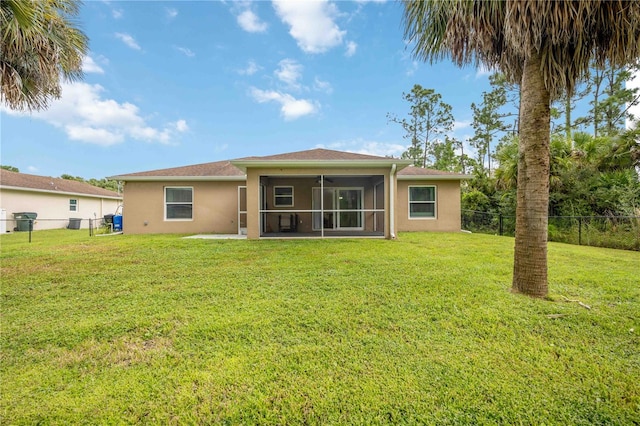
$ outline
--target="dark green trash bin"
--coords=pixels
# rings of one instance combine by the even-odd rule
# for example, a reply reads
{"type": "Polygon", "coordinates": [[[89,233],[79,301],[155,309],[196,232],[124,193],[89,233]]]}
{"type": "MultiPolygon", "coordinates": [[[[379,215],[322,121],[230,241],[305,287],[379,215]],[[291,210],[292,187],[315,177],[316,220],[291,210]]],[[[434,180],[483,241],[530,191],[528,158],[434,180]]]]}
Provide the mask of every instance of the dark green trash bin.
{"type": "Polygon", "coordinates": [[[37,213],[33,212],[19,212],[17,213],[13,213],[17,225],[15,231],[28,231],[33,230],[33,222],[37,217],[37,213]]]}
{"type": "Polygon", "coordinates": [[[81,223],[82,219],[80,218],[70,218],[69,221],[69,223],[67,227],[68,229],[79,230],[81,226],[81,223]]]}

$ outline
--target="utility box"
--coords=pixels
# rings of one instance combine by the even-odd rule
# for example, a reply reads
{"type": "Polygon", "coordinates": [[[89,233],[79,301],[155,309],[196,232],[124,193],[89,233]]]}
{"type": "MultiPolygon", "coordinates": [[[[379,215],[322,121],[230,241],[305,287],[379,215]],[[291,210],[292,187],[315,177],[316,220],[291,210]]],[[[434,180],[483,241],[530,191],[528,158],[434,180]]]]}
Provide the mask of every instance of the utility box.
{"type": "Polygon", "coordinates": [[[81,223],[82,219],[80,218],[70,218],[69,221],[69,223],[67,227],[68,229],[79,230],[81,226],[81,223]]]}
{"type": "Polygon", "coordinates": [[[113,218],[113,230],[114,232],[118,232],[123,230],[123,216],[121,215],[114,215],[113,218]]]}
{"type": "Polygon", "coordinates": [[[37,217],[37,213],[33,212],[19,212],[17,213],[13,213],[14,218],[16,221],[16,231],[33,231],[33,222],[37,217]]]}
{"type": "Polygon", "coordinates": [[[4,209],[0,209],[0,234],[4,234],[7,232],[6,219],[6,210],[4,209]]]}

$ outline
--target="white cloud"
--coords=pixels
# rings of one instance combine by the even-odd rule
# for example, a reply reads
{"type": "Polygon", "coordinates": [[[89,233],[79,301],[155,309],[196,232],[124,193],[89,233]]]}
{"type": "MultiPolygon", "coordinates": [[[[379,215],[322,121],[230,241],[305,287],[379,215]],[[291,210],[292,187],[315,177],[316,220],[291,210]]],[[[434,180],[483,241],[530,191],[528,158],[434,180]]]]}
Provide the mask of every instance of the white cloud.
{"type": "Polygon", "coordinates": [[[109,0],[104,0],[102,1],[111,11],[112,16],[114,19],[118,19],[122,18],[123,14],[123,10],[121,9],[117,9],[113,6],[111,1],[109,0]]]}
{"type": "Polygon", "coordinates": [[[408,148],[401,144],[390,142],[371,141],[360,138],[348,141],[338,141],[331,143],[326,146],[322,144],[315,146],[318,148],[325,148],[339,150],[356,153],[385,157],[388,156],[398,157],[408,148]]]}
{"type": "Polygon", "coordinates": [[[250,9],[246,9],[237,16],[237,21],[241,28],[246,31],[252,33],[256,33],[265,32],[268,27],[266,23],[262,22],[258,16],[250,9]]]}
{"type": "Polygon", "coordinates": [[[239,75],[252,75],[262,69],[262,68],[253,61],[249,61],[246,68],[238,70],[239,75]]]}
{"type": "Polygon", "coordinates": [[[159,142],[163,144],[169,144],[171,137],[171,133],[170,129],[166,128],[161,130],[147,126],[135,126],[129,129],[129,133],[134,139],[146,141],[150,142],[153,141],[159,142]]]}
{"type": "MultiPolygon", "coordinates": [[[[297,99],[292,95],[283,91],[299,91],[304,90],[308,92],[309,88],[301,84],[303,66],[293,59],[284,59],[279,62],[279,66],[274,72],[277,79],[285,85],[281,85],[280,90],[263,90],[253,87],[250,88],[250,94],[255,101],[260,103],[271,102],[279,103],[281,107],[281,114],[286,121],[293,120],[303,116],[313,114],[319,111],[320,107],[317,102],[307,99],[297,99]]],[[[321,80],[316,77],[314,85],[314,90],[321,90],[329,93],[332,89],[330,84],[321,80]]]]}
{"type": "Polygon", "coordinates": [[[487,68],[484,64],[480,64],[477,69],[475,77],[477,78],[486,77],[492,75],[495,71],[495,69],[487,68]]]}
{"type": "Polygon", "coordinates": [[[412,76],[418,69],[419,64],[418,63],[417,61],[412,61],[408,69],[406,70],[405,75],[408,76],[412,76]]]}
{"type": "Polygon", "coordinates": [[[123,135],[121,134],[115,133],[103,128],[96,128],[89,126],[84,126],[69,124],[64,127],[69,139],[89,143],[106,146],[117,144],[123,141],[123,135]]]}
{"type": "Polygon", "coordinates": [[[185,132],[189,130],[189,128],[186,122],[186,120],[182,119],[180,120],[179,120],[174,123],[175,127],[175,129],[179,132],[185,132]]]}
{"type": "Polygon", "coordinates": [[[352,41],[348,41],[350,42],[347,42],[346,47],[345,56],[350,57],[352,57],[356,52],[358,44],[352,41]]]}
{"type": "MultiPolygon", "coordinates": [[[[413,59],[407,49],[398,52],[399,57],[401,62],[406,66],[405,75],[411,77],[409,76],[413,76],[419,67],[419,62],[413,59]]],[[[406,41],[405,44],[406,46],[406,41]]]]}
{"type": "Polygon", "coordinates": [[[83,57],[82,64],[82,71],[85,73],[91,73],[104,74],[104,70],[89,56],[88,55],[83,57]]]}
{"type": "Polygon", "coordinates": [[[299,80],[301,79],[302,75],[303,66],[294,60],[292,59],[284,59],[279,62],[279,67],[274,73],[278,79],[284,83],[291,88],[299,90],[300,86],[299,80]]]}
{"type": "Polygon", "coordinates": [[[325,0],[319,1],[296,1],[274,0],[273,4],[276,12],[282,21],[290,26],[289,34],[295,39],[299,47],[306,53],[322,53],[341,44],[346,31],[340,29],[333,19],[338,15],[337,6],[325,0]]]}
{"type": "Polygon", "coordinates": [[[166,17],[170,20],[174,19],[178,15],[178,11],[174,8],[167,8],[169,7],[165,8],[166,17]]]}
{"type": "Polygon", "coordinates": [[[315,76],[313,88],[317,91],[326,92],[324,93],[330,94],[334,91],[330,83],[325,81],[320,80],[317,76],[316,78],[315,76]]]}
{"type": "Polygon", "coordinates": [[[37,172],[38,170],[38,168],[34,166],[31,165],[27,167],[27,171],[31,172],[34,173],[32,172],[37,172]]]}
{"type": "Polygon", "coordinates": [[[182,53],[183,54],[188,57],[194,57],[197,55],[190,49],[185,47],[175,46],[175,49],[182,53]]]}
{"type": "Polygon", "coordinates": [[[50,106],[47,110],[32,113],[13,111],[2,107],[2,111],[11,115],[24,116],[30,116],[44,121],[63,130],[69,139],[86,143],[108,146],[123,142],[126,138],[130,138],[147,142],[156,142],[166,144],[171,143],[176,132],[181,133],[189,129],[184,118],[160,128],[151,127],[140,114],[139,108],[135,105],[127,102],[120,103],[112,99],[106,99],[102,97],[103,88],[99,85],[92,85],[82,82],[62,83],[62,97],[51,102],[50,106]]]}
{"type": "Polygon", "coordinates": [[[311,101],[304,99],[297,99],[289,94],[273,91],[265,91],[252,87],[250,93],[254,100],[260,103],[270,102],[273,101],[281,105],[281,114],[286,121],[294,120],[303,116],[312,114],[317,112],[319,108],[318,105],[311,101]]]}
{"type": "Polygon", "coordinates": [[[116,38],[120,39],[125,44],[132,49],[137,50],[141,50],[141,48],[132,36],[128,34],[124,33],[115,33],[116,38]]]}
{"type": "Polygon", "coordinates": [[[454,121],[453,128],[454,131],[457,131],[463,129],[470,128],[472,124],[472,120],[463,120],[461,121],[454,121]]]}
{"type": "MultiPolygon", "coordinates": [[[[462,138],[458,138],[459,141],[460,139],[463,143],[463,150],[465,155],[471,158],[477,158],[478,153],[477,149],[473,146],[471,145],[470,140],[472,139],[473,135],[466,135],[462,138]]],[[[461,150],[460,148],[456,148],[456,153],[461,154],[461,150]]]]}

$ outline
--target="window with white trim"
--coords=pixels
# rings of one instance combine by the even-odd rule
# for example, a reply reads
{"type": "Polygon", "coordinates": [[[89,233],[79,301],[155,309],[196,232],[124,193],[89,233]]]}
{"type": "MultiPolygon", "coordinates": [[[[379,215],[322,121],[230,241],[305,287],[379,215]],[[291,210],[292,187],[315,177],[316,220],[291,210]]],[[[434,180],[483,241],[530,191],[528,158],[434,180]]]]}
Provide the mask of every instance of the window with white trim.
{"type": "Polygon", "coordinates": [[[78,211],[78,200],[76,199],[70,199],[69,202],[69,211],[75,212],[78,211]]]}
{"type": "Polygon", "coordinates": [[[294,207],[294,191],[293,186],[274,186],[274,207],[294,207]]]}
{"type": "Polygon", "coordinates": [[[165,220],[193,220],[193,187],[165,187],[165,220]]]}
{"type": "Polygon", "coordinates": [[[409,219],[427,219],[436,217],[436,186],[409,186],[409,219]]]}

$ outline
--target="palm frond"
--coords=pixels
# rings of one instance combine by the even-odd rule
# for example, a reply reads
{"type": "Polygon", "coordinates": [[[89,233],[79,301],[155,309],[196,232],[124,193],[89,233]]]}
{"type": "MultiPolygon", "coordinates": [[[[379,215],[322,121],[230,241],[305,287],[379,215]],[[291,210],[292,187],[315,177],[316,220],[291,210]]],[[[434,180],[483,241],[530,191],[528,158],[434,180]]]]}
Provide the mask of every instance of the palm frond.
{"type": "Polygon", "coordinates": [[[471,64],[497,68],[512,82],[519,82],[522,76],[524,60],[534,54],[540,54],[542,59],[542,71],[546,87],[555,98],[567,90],[570,94],[578,81],[586,76],[593,58],[600,64],[608,63],[615,66],[627,64],[640,58],[640,0],[569,0],[565,1],[513,0],[496,1],[492,0],[404,0],[405,38],[414,45],[413,54],[417,57],[431,62],[448,57],[459,66],[471,64]]]}
{"type": "Polygon", "coordinates": [[[74,80],[82,77],[82,60],[87,50],[88,39],[74,24],[72,19],[79,11],[79,2],[72,0],[3,0],[0,9],[0,36],[1,98],[10,108],[18,110],[37,110],[44,109],[52,99],[60,96],[60,79],[74,80]]]}

